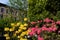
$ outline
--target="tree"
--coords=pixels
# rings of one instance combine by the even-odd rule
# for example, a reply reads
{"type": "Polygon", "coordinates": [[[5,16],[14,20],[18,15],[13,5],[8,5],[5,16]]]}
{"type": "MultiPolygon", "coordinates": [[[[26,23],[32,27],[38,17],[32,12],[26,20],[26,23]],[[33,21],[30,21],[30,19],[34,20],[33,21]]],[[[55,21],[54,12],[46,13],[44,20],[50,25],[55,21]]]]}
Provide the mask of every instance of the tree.
{"type": "Polygon", "coordinates": [[[27,10],[27,1],[25,0],[9,0],[12,7],[16,8],[20,10],[27,10]]]}
{"type": "Polygon", "coordinates": [[[23,22],[23,18],[26,17],[27,13],[26,15],[27,11],[28,4],[27,6],[27,0],[9,0],[12,7],[16,8],[16,9],[20,10],[20,14],[19,17],[22,22],[23,22]]]}
{"type": "Polygon", "coordinates": [[[28,19],[29,17],[30,21],[35,20],[37,20],[41,18],[42,17],[43,19],[43,15],[41,14],[45,14],[43,12],[47,13],[45,9],[46,4],[47,0],[28,0],[28,14],[27,12],[28,16],[28,19]]]}
{"type": "Polygon", "coordinates": [[[28,16],[28,19],[29,17],[30,21],[34,21],[32,20],[36,21],[37,20],[46,18],[46,17],[55,19],[57,19],[55,20],[60,19],[60,17],[57,15],[60,15],[60,12],[57,11],[60,11],[60,0],[28,0],[28,14],[27,12],[28,16]]]}
{"type": "Polygon", "coordinates": [[[59,12],[60,10],[60,0],[48,0],[47,3],[46,7],[44,8],[51,13],[54,13],[52,14],[56,16],[58,10],[59,12]]]}

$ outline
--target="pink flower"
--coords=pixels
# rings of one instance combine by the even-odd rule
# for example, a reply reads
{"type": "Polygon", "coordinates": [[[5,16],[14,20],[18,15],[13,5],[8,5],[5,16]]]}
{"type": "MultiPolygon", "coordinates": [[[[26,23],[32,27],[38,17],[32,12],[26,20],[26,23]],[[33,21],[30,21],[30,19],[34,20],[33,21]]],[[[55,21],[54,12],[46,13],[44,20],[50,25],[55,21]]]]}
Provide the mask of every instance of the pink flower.
{"type": "Polygon", "coordinates": [[[48,28],[44,27],[40,28],[43,30],[41,31],[47,31],[48,28]]]}
{"type": "Polygon", "coordinates": [[[34,26],[37,28],[38,28],[38,26],[34,26]]]}
{"type": "Polygon", "coordinates": [[[36,22],[38,22],[39,23],[43,21],[41,20],[40,20],[36,22]]]}
{"type": "Polygon", "coordinates": [[[31,31],[36,32],[37,30],[36,26],[35,28],[34,26],[32,29],[31,27],[31,31]]]}
{"type": "Polygon", "coordinates": [[[41,33],[41,29],[37,29],[37,34],[40,34],[41,33]]]}
{"type": "Polygon", "coordinates": [[[48,32],[52,32],[52,28],[50,26],[48,29],[48,32]]]}
{"type": "Polygon", "coordinates": [[[50,24],[46,24],[46,26],[50,26],[50,24]]]}
{"type": "Polygon", "coordinates": [[[47,23],[51,22],[52,21],[48,18],[47,18],[43,21],[47,23]]]}
{"type": "Polygon", "coordinates": [[[55,23],[53,22],[55,21],[51,20],[52,23],[55,23]]]}
{"type": "Polygon", "coordinates": [[[35,32],[30,32],[29,35],[31,36],[35,35],[35,32]]]}
{"type": "Polygon", "coordinates": [[[29,29],[32,31],[28,34],[31,36],[35,35],[37,30],[37,27],[34,27],[29,29]]]}
{"type": "Polygon", "coordinates": [[[31,22],[31,24],[36,24],[38,22],[31,22]]]}
{"type": "Polygon", "coordinates": [[[60,33],[60,30],[57,32],[60,33]]]}
{"type": "Polygon", "coordinates": [[[55,27],[51,30],[55,32],[57,29],[56,27],[55,27]]]}
{"type": "Polygon", "coordinates": [[[60,21],[58,21],[55,23],[60,25],[60,21]]]}
{"type": "Polygon", "coordinates": [[[54,31],[54,32],[58,29],[55,27],[49,27],[48,30],[50,32],[54,31]]]}
{"type": "Polygon", "coordinates": [[[52,24],[52,25],[56,25],[54,21],[52,24]]]}
{"type": "Polygon", "coordinates": [[[38,36],[38,40],[44,40],[42,37],[38,36]]]}

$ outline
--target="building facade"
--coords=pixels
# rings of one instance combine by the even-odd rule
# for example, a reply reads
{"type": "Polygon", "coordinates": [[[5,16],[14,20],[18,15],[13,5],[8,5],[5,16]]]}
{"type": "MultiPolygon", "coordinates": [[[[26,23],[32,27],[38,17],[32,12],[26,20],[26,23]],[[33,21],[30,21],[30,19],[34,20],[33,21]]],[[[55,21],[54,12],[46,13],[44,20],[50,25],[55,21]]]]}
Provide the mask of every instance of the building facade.
{"type": "Polygon", "coordinates": [[[0,3],[0,19],[8,17],[11,18],[11,17],[15,19],[15,20],[19,20],[20,12],[18,9],[10,7],[10,6],[0,3]]]}

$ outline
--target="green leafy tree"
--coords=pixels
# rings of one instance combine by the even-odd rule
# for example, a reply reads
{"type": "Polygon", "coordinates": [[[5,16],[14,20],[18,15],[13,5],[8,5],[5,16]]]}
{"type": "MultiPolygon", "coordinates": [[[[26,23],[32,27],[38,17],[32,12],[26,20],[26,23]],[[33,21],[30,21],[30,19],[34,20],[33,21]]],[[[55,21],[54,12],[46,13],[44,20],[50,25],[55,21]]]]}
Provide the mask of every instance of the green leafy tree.
{"type": "Polygon", "coordinates": [[[25,0],[9,0],[12,7],[14,7],[20,10],[27,10],[27,1],[25,0]]]}
{"type": "Polygon", "coordinates": [[[41,18],[42,17],[43,19],[44,15],[42,15],[44,11],[45,12],[48,14],[46,10],[45,9],[45,5],[46,7],[47,0],[28,0],[28,13],[27,13],[30,20],[30,21],[35,20],[37,20],[41,18]]]}
{"type": "Polygon", "coordinates": [[[36,20],[43,19],[47,17],[52,18],[55,20],[56,20],[60,19],[58,15],[60,15],[60,13],[57,11],[60,11],[60,1],[58,0],[28,0],[28,14],[27,12],[28,16],[27,17],[31,20],[29,21],[36,20]]]}
{"type": "Polygon", "coordinates": [[[23,23],[23,18],[26,17],[27,9],[28,6],[27,3],[28,5],[27,0],[9,0],[12,7],[17,9],[20,10],[20,14],[19,17],[20,15],[20,19],[23,23]]]}

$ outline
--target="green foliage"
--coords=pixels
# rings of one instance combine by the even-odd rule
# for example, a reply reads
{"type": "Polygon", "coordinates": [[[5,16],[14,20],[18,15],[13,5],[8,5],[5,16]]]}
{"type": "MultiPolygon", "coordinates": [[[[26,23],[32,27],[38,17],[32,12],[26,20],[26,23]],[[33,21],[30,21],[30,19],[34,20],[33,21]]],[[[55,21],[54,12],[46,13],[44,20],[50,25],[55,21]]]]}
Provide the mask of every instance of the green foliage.
{"type": "Polygon", "coordinates": [[[9,21],[2,19],[0,21],[0,29],[2,27],[3,28],[8,26],[9,22],[9,21]]]}
{"type": "Polygon", "coordinates": [[[60,8],[59,4],[60,4],[59,0],[54,1],[56,0],[28,0],[28,11],[27,16],[30,20],[31,21],[42,19],[49,17],[47,18],[53,18],[56,22],[56,20],[60,20],[60,15],[59,17],[60,14],[59,12],[60,10],[59,6],[60,8]]]}
{"type": "Polygon", "coordinates": [[[38,19],[42,17],[42,19],[44,15],[40,14],[43,13],[45,10],[45,8],[47,0],[28,0],[28,7],[29,5],[28,10],[28,16],[30,19],[30,20],[34,19],[35,20],[34,18],[38,19]]]}
{"type": "Polygon", "coordinates": [[[12,18],[7,17],[0,20],[0,28],[9,27],[10,27],[10,23],[13,22],[17,22],[12,18]]]}
{"type": "Polygon", "coordinates": [[[58,10],[59,12],[60,8],[60,0],[49,0],[47,1],[46,10],[49,11],[51,14],[52,12],[55,16],[58,10]]]}
{"type": "Polygon", "coordinates": [[[25,0],[9,0],[12,7],[13,7],[20,10],[27,10],[27,1],[25,0]]]}

